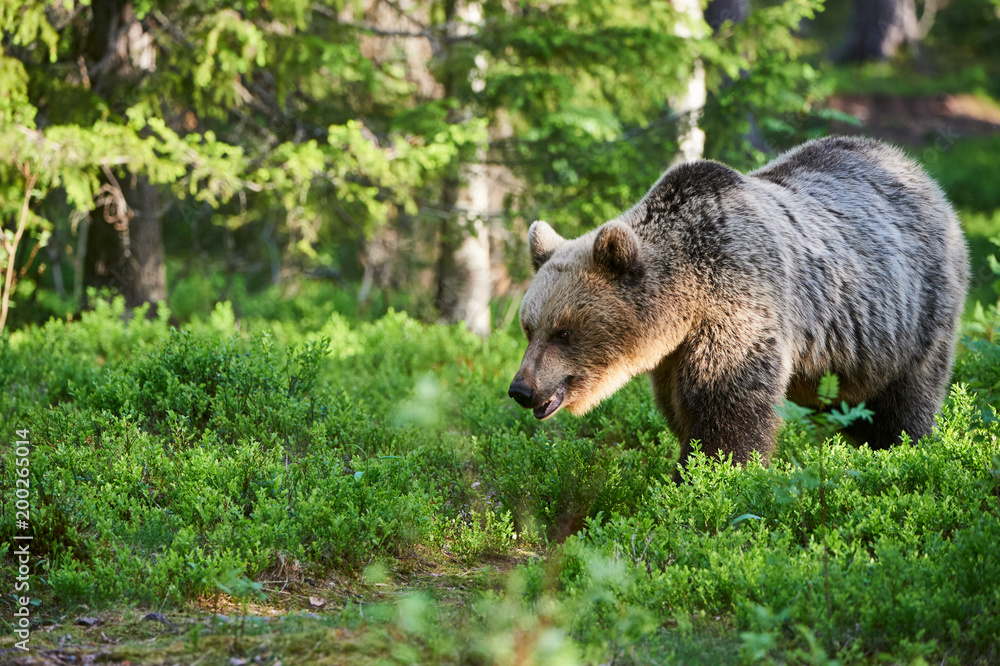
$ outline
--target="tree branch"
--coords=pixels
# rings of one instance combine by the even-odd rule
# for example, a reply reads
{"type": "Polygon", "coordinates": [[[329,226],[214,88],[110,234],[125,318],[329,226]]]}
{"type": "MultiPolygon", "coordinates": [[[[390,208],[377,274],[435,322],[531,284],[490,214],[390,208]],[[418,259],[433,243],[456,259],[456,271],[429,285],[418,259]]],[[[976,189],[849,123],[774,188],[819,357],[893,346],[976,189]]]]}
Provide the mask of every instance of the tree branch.
{"type": "Polygon", "coordinates": [[[0,332],[4,329],[8,312],[10,295],[15,277],[14,272],[15,254],[26,227],[30,201],[33,188],[37,180],[37,173],[31,173],[29,165],[24,165],[21,169],[26,181],[25,195],[17,228],[12,240],[8,240],[5,233],[3,236],[3,242],[7,255],[7,264],[2,296],[0,303],[0,332]]]}
{"type": "Polygon", "coordinates": [[[416,19],[402,8],[396,0],[382,0],[383,3],[393,9],[400,17],[409,21],[422,31],[427,29],[427,26],[416,19]]]}

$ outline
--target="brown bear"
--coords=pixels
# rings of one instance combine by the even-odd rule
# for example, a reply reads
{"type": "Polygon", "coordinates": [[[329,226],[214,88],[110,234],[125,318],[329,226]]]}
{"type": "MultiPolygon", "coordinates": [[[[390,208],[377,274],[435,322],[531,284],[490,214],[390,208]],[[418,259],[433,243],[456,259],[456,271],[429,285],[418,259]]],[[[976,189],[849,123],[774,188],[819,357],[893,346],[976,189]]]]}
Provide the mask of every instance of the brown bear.
{"type": "Polygon", "coordinates": [[[815,404],[819,379],[830,370],[840,377],[840,398],[852,404],[863,402],[874,412],[873,422],[857,421],[847,434],[879,450],[895,444],[904,430],[914,441],[930,432],[946,391],[969,274],[967,249],[957,217],[939,187],[918,165],[894,147],[864,138],[831,137],[808,142],[746,176],[716,161],[695,161],[670,168],[638,203],[617,218],[576,239],[565,240],[543,221],[534,222],[527,235],[535,275],[521,305],[520,321],[529,345],[508,394],[543,420],[565,407],[576,415],[586,412],[640,373],[649,373],[656,403],[682,444],[680,465],[685,465],[695,439],[708,456],[731,456],[733,464],[744,465],[756,451],[765,461],[772,450],[779,420],[774,407],[785,396],[801,404],[815,404]]]}

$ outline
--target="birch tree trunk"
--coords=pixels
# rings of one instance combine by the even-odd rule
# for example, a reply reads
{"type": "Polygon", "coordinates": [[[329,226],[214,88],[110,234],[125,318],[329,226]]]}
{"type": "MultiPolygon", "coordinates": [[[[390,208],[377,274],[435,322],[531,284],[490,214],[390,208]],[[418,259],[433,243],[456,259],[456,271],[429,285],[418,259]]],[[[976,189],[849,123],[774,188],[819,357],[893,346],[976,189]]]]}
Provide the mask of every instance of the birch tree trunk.
{"type": "MultiPolygon", "coordinates": [[[[681,116],[678,121],[678,151],[671,164],[693,161],[702,158],[705,144],[705,134],[698,124],[705,105],[707,96],[704,65],[700,59],[695,59],[692,71],[685,84],[687,89],[681,94],[669,100],[672,109],[681,116]]],[[[673,5],[682,15],[682,20],[675,26],[675,35],[684,38],[698,38],[703,36],[704,25],[700,0],[673,0],[673,5]]]]}
{"type": "MultiPolygon", "coordinates": [[[[486,147],[482,146],[477,150],[475,162],[460,166],[459,183],[446,186],[445,202],[453,201],[454,213],[442,226],[437,282],[437,304],[443,320],[447,322],[465,322],[469,329],[478,335],[485,336],[491,332],[490,300],[492,295],[492,277],[489,232],[487,221],[490,211],[492,179],[486,160],[486,147]]],[[[456,36],[471,34],[482,21],[482,5],[477,2],[454,2],[449,20],[453,26],[450,32],[456,36]]],[[[482,56],[475,58],[475,66],[468,74],[473,93],[482,91],[487,63],[482,56]]],[[[444,82],[449,96],[459,82],[453,80],[444,82]]],[[[467,109],[463,114],[469,119],[472,115],[467,109]]]]}
{"type": "Polygon", "coordinates": [[[442,229],[441,258],[438,267],[438,305],[443,320],[450,322],[465,322],[470,330],[481,336],[489,335],[491,328],[490,300],[492,296],[492,279],[489,232],[487,222],[490,199],[490,179],[488,166],[480,162],[463,166],[461,173],[461,182],[454,197],[456,214],[446,221],[442,229]]]}

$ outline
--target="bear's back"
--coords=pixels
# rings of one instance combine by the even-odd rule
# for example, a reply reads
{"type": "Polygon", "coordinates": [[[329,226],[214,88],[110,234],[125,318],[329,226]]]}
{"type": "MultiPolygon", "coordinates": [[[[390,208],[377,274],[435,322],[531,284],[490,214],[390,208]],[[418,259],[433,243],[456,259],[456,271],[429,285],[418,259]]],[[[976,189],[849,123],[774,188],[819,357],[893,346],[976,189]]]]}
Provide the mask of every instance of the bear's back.
{"type": "Polygon", "coordinates": [[[916,163],[897,148],[866,138],[829,137],[804,144],[747,176],[748,187],[774,211],[772,226],[777,241],[789,251],[786,272],[789,299],[794,301],[800,356],[808,366],[819,367],[832,363],[843,374],[854,368],[864,368],[864,374],[882,373],[890,377],[909,362],[910,355],[944,343],[942,337],[953,338],[955,323],[963,308],[968,278],[967,250],[958,219],[939,186],[916,163]]]}
{"type": "Polygon", "coordinates": [[[874,220],[881,211],[873,211],[872,205],[882,205],[893,224],[904,228],[911,227],[944,229],[957,227],[957,222],[951,207],[937,183],[926,174],[922,167],[897,148],[868,138],[835,136],[810,141],[780,156],[763,167],[746,175],[749,181],[762,181],[782,187],[787,195],[811,199],[823,206],[836,218],[852,218],[856,220],[874,220]]]}

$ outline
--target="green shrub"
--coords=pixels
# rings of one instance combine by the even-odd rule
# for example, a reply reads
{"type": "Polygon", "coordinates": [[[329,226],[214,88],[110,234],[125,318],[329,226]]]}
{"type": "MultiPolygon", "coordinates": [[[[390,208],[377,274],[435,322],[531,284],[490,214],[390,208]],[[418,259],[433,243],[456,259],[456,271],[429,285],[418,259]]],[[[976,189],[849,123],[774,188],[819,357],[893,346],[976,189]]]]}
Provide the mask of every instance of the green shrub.
{"type": "Polygon", "coordinates": [[[920,654],[972,658],[990,649],[1000,628],[1000,596],[991,583],[1000,573],[1000,562],[990,554],[1000,532],[993,457],[1000,453],[1000,426],[982,424],[969,394],[957,388],[951,395],[936,432],[916,445],[877,452],[832,441],[826,453],[829,478],[826,512],[822,512],[817,490],[801,484],[800,465],[778,461],[767,470],[751,464],[743,470],[713,465],[697,454],[689,467],[690,485],[658,484],[635,516],[614,515],[605,524],[592,519],[584,531],[567,542],[561,580],[567,590],[577,589],[588,576],[580,553],[593,549],[637,573],[621,593],[623,599],[668,616],[677,613],[733,614],[751,644],[765,632],[780,649],[792,652],[813,640],[829,656],[875,655],[912,641],[922,641],[920,654]],[[761,615],[779,620],[762,624],[761,615]]]}
{"type": "MultiPolygon", "coordinates": [[[[638,379],[582,419],[563,414],[543,423],[505,397],[524,345],[517,335],[499,333],[484,341],[460,327],[428,326],[397,312],[364,324],[329,312],[308,329],[237,319],[229,303],[172,331],[164,319],[126,319],[120,301],[109,301],[73,324],[57,321],[0,338],[0,370],[15,378],[0,399],[9,427],[30,428],[34,567],[43,608],[132,604],[180,607],[207,594],[254,594],[256,581],[278,575],[293,581],[333,574],[363,579],[370,562],[380,563],[386,578],[427,559],[472,570],[540,552],[506,578],[497,573],[457,611],[416,596],[397,607],[365,608],[365,621],[392,625],[397,649],[423,661],[509,660],[511,643],[538,659],[615,663],[772,661],[785,663],[875,660],[975,660],[996,647],[1000,601],[992,583],[1000,573],[993,550],[1000,533],[1000,425],[995,415],[1000,357],[988,337],[970,327],[955,372],[970,388],[954,387],[934,434],[915,444],[876,452],[846,444],[818,416],[786,422],[770,467],[729,468],[695,453],[680,487],[672,482],[678,446],[658,415],[647,383],[638,379]]],[[[13,458],[4,450],[0,494],[12,493],[13,458]]],[[[16,532],[13,514],[0,515],[0,544],[16,532]]],[[[10,579],[16,562],[9,548],[0,551],[4,579],[10,579]]]]}

